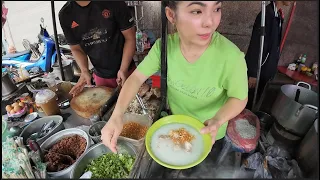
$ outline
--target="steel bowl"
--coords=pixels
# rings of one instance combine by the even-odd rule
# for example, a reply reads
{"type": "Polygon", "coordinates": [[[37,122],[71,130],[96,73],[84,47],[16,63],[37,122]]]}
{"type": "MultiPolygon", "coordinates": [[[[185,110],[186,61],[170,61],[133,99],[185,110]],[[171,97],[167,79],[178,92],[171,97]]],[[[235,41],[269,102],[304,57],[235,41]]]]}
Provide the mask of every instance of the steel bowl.
{"type": "Polygon", "coordinates": [[[101,131],[104,126],[105,126],[106,122],[104,121],[99,121],[90,126],[89,131],[88,130],[90,138],[96,143],[102,142],[101,141],[101,131]]]}
{"type": "MultiPolygon", "coordinates": [[[[85,154],[91,145],[91,140],[86,132],[80,129],[76,128],[69,128],[71,129],[66,129],[56,133],[50,137],[40,145],[40,148],[43,150],[47,150],[55,144],[60,140],[66,137],[69,137],[74,135],[78,135],[86,139],[86,143],[87,143],[84,153],[81,155],[85,154]]],[[[79,161],[80,158],[78,158],[75,163],[74,163],[70,166],[67,168],[57,172],[47,172],[49,177],[54,178],[68,178],[70,177],[70,173],[74,167],[77,161],[79,161]]]]}
{"type": "Polygon", "coordinates": [[[26,141],[33,133],[39,132],[44,124],[50,122],[52,119],[55,123],[55,127],[54,127],[44,136],[36,140],[37,144],[41,144],[46,140],[52,135],[60,131],[61,130],[65,129],[64,125],[63,124],[63,120],[62,116],[56,115],[52,115],[54,116],[48,116],[41,118],[35,120],[25,127],[24,129],[19,136],[22,137],[23,137],[24,144],[27,144],[26,141]]]}
{"type": "MultiPolygon", "coordinates": [[[[87,166],[92,160],[97,158],[107,153],[111,153],[113,152],[104,145],[105,144],[100,143],[91,147],[87,152],[83,154],[75,164],[75,165],[70,175],[70,179],[78,179],[83,175],[85,170],[87,166]]],[[[117,143],[120,148],[119,151],[121,153],[127,153],[131,155],[134,155],[136,158],[135,162],[133,166],[136,166],[137,160],[137,152],[133,145],[130,143],[124,140],[120,140],[120,138],[117,143]]],[[[131,170],[129,177],[130,179],[132,172],[131,170]]]]}

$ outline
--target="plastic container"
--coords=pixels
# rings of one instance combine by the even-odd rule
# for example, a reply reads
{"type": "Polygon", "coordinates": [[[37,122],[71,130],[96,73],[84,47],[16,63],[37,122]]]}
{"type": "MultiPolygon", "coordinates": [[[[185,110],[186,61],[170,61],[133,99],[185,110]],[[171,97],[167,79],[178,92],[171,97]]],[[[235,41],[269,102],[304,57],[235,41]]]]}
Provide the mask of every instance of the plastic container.
{"type": "Polygon", "coordinates": [[[61,113],[59,107],[56,100],[56,95],[52,90],[48,89],[44,89],[36,94],[35,99],[36,104],[41,107],[41,108],[47,116],[54,115],[62,114],[61,113]]]}
{"type": "Polygon", "coordinates": [[[152,75],[151,77],[152,81],[152,87],[156,88],[160,88],[161,84],[161,76],[156,75],[152,75]]]}
{"type": "MultiPolygon", "coordinates": [[[[124,114],[124,118],[123,120],[125,125],[128,122],[134,122],[139,124],[143,126],[147,126],[149,128],[152,124],[152,120],[148,118],[148,115],[142,115],[129,113],[125,113],[127,114],[124,114]]],[[[145,139],[145,136],[142,138],[138,140],[133,139],[121,136],[119,136],[119,139],[122,139],[127,141],[131,143],[135,146],[140,147],[143,143],[145,139]]]]}

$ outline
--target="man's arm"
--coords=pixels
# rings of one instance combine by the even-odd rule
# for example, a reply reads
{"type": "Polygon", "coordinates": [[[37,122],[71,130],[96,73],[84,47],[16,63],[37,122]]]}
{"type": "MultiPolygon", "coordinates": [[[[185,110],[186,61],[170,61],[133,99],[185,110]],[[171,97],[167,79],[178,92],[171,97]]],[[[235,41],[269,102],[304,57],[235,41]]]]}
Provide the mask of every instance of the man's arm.
{"type": "Polygon", "coordinates": [[[125,39],[124,48],[123,50],[122,61],[121,65],[120,70],[124,72],[127,72],[132,60],[135,53],[136,40],[135,33],[135,27],[132,27],[126,30],[122,31],[121,31],[125,39]]]}
{"type": "Polygon", "coordinates": [[[60,10],[59,14],[59,18],[61,26],[69,46],[74,57],[76,62],[81,70],[81,74],[79,79],[76,85],[71,89],[69,93],[75,96],[82,91],[85,85],[91,85],[91,76],[88,69],[88,59],[86,54],[83,50],[79,44],[80,44],[81,40],[80,38],[75,36],[74,32],[71,27],[71,22],[69,18],[70,18],[70,14],[66,14],[65,10],[66,10],[67,5],[71,2],[67,2],[65,6],[60,10]]]}
{"type": "Polygon", "coordinates": [[[89,72],[88,63],[88,59],[86,54],[83,50],[80,45],[70,45],[71,50],[74,57],[81,71],[81,73],[84,72],[89,72]]]}
{"type": "Polygon", "coordinates": [[[135,27],[135,23],[129,8],[128,7],[124,1],[114,2],[115,14],[115,19],[117,24],[125,39],[124,47],[123,50],[122,61],[120,69],[121,72],[127,73],[129,67],[131,63],[133,57],[135,53],[136,46],[135,27]]]}

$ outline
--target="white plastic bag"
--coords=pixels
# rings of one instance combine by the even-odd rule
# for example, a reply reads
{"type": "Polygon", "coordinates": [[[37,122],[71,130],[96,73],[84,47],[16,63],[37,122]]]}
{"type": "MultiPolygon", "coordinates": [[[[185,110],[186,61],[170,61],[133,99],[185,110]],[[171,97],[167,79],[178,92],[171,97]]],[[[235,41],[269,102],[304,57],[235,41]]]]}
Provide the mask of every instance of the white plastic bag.
{"type": "Polygon", "coordinates": [[[88,171],[84,173],[79,179],[91,179],[92,175],[92,172],[90,171],[88,171]]]}

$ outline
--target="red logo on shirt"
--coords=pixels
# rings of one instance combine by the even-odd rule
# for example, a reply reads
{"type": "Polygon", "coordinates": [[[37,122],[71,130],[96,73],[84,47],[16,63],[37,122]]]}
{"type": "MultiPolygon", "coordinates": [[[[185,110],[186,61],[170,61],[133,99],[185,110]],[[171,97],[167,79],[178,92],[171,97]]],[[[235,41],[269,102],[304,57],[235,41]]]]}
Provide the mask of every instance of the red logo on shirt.
{"type": "Polygon", "coordinates": [[[110,16],[110,11],[106,9],[105,8],[102,12],[102,16],[105,18],[109,18],[110,16]]]}
{"type": "Polygon", "coordinates": [[[74,21],[73,21],[71,25],[71,28],[74,28],[79,26],[79,24],[74,21]]]}

